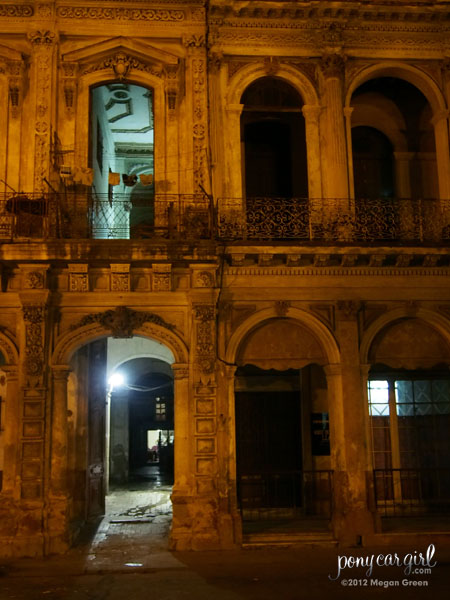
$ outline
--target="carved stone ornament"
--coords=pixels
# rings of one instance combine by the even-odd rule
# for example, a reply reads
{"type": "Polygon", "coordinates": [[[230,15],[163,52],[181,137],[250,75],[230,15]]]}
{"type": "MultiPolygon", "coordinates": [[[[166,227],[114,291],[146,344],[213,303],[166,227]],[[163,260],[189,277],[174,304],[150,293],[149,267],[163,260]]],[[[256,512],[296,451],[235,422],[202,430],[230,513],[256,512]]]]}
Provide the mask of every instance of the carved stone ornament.
{"type": "Polygon", "coordinates": [[[171,264],[161,264],[163,265],[154,264],[152,267],[152,287],[153,291],[171,291],[171,283],[172,279],[171,274],[171,264]]]}
{"type": "Polygon", "coordinates": [[[214,283],[214,278],[213,274],[207,271],[201,271],[196,274],[195,283],[197,287],[213,287],[214,283]]]}
{"type": "Polygon", "coordinates": [[[82,72],[85,74],[111,68],[116,76],[119,80],[122,80],[128,76],[133,69],[140,71],[147,72],[158,77],[162,76],[162,70],[160,66],[153,65],[144,63],[132,56],[123,52],[119,52],[114,55],[98,63],[89,66],[82,72]]]}
{"type": "Polygon", "coordinates": [[[197,331],[196,349],[197,353],[197,363],[200,371],[206,374],[212,373],[215,368],[215,360],[214,323],[215,309],[214,305],[206,304],[193,304],[195,318],[198,322],[196,327],[197,331]]]}
{"type": "Polygon", "coordinates": [[[51,31],[47,30],[43,31],[38,30],[38,31],[31,32],[28,34],[28,38],[32,44],[39,45],[49,45],[54,43],[56,39],[55,33],[51,31]]]}
{"type": "Polygon", "coordinates": [[[124,306],[119,306],[114,309],[99,313],[87,315],[71,328],[72,330],[94,323],[98,323],[111,331],[114,338],[129,338],[133,336],[133,332],[147,322],[163,327],[170,330],[174,329],[174,325],[167,323],[164,319],[153,313],[136,311],[124,306]]]}
{"type": "Polygon", "coordinates": [[[336,54],[327,54],[322,57],[321,62],[321,66],[323,74],[327,78],[339,78],[343,77],[344,72],[345,60],[346,60],[344,56],[340,54],[334,53],[336,54]]]}
{"type": "Polygon", "coordinates": [[[42,375],[44,361],[43,358],[43,342],[42,337],[45,309],[45,305],[33,305],[29,304],[22,307],[25,326],[25,370],[28,375],[34,377],[38,377],[42,375]]]}
{"type": "Polygon", "coordinates": [[[280,301],[276,301],[275,304],[275,311],[278,317],[285,317],[287,314],[289,307],[290,309],[291,303],[288,301],[282,300],[280,301]]]}
{"type": "Polygon", "coordinates": [[[34,10],[32,6],[24,4],[23,5],[15,4],[5,4],[0,7],[0,17],[29,17],[33,16],[34,10]]]}
{"type": "Polygon", "coordinates": [[[126,20],[135,21],[179,22],[185,20],[185,12],[182,10],[173,10],[142,8],[109,7],[93,6],[89,7],[71,6],[61,6],[57,8],[57,15],[59,18],[74,19],[79,19],[83,20],[88,19],[113,21],[115,20],[124,21],[126,20]]]}
{"type": "Polygon", "coordinates": [[[193,306],[195,318],[202,322],[210,321],[214,319],[215,315],[215,310],[213,305],[203,304],[194,304],[193,306]]]}
{"type": "Polygon", "coordinates": [[[343,317],[347,319],[352,319],[356,316],[361,307],[361,303],[359,301],[349,300],[343,300],[337,302],[337,307],[343,317]]]}
{"type": "Polygon", "coordinates": [[[183,45],[188,48],[200,48],[205,46],[206,44],[206,40],[204,35],[202,34],[194,34],[192,35],[183,37],[183,45]]]}
{"type": "Polygon", "coordinates": [[[37,271],[33,271],[27,273],[25,277],[25,287],[31,289],[42,289],[44,286],[44,277],[43,273],[37,271]]]}

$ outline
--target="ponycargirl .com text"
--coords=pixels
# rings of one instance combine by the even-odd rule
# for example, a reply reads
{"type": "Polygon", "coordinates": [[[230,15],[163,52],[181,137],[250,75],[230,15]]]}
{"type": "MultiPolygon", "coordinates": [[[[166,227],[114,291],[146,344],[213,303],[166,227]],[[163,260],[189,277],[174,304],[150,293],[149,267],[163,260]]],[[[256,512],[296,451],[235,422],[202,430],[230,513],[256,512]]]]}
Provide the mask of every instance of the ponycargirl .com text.
{"type": "Polygon", "coordinates": [[[335,575],[329,574],[328,576],[330,580],[334,581],[338,580],[345,571],[346,576],[353,576],[353,573],[346,570],[361,568],[365,569],[364,574],[367,577],[371,577],[375,566],[382,567],[403,567],[403,571],[405,575],[419,575],[430,574],[432,569],[438,563],[433,559],[435,552],[435,546],[431,543],[424,553],[416,550],[402,555],[395,553],[360,556],[337,556],[337,571],[335,575]]]}

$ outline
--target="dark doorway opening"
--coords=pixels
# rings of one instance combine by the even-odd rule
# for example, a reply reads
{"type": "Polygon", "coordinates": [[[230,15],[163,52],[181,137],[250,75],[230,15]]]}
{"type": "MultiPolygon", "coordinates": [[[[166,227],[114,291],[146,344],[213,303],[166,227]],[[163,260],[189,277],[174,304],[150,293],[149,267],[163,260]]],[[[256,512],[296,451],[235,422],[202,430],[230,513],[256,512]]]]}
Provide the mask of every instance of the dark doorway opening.
{"type": "Polygon", "coordinates": [[[248,366],[239,368],[237,372],[236,409],[236,432],[238,488],[238,499],[244,521],[258,520],[262,518],[273,520],[292,518],[302,505],[302,449],[299,370],[280,371],[259,369],[255,367],[248,366]]]}

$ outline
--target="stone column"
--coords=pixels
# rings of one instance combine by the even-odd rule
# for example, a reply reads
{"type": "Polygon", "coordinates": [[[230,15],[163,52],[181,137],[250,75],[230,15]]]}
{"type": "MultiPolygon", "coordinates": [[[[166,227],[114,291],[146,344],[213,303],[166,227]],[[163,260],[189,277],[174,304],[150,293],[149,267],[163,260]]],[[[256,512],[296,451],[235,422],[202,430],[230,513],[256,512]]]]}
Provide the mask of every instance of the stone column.
{"type": "Polygon", "coordinates": [[[52,141],[55,113],[54,98],[56,97],[55,90],[55,76],[56,70],[55,66],[57,46],[57,36],[52,30],[39,30],[28,33],[28,37],[33,47],[32,68],[32,85],[35,95],[34,144],[34,163],[32,172],[34,172],[34,191],[39,192],[48,192],[48,187],[43,178],[51,179],[52,162],[50,154],[52,141]]]}
{"type": "Polygon", "coordinates": [[[436,149],[436,155],[439,186],[439,195],[440,199],[450,201],[450,162],[449,139],[449,121],[448,123],[449,113],[447,109],[434,114],[431,120],[434,130],[436,149]]]}
{"type": "Polygon", "coordinates": [[[20,429],[19,431],[20,415],[19,390],[18,369],[16,365],[5,365],[0,368],[5,373],[7,382],[5,404],[4,454],[4,463],[2,493],[15,497],[17,499],[20,495],[20,488],[16,484],[18,474],[16,470],[20,464],[19,451],[20,429]]]}
{"type": "Polygon", "coordinates": [[[245,158],[244,151],[241,141],[241,116],[244,104],[226,105],[226,128],[227,134],[224,140],[224,153],[226,164],[223,170],[224,177],[223,188],[225,196],[218,199],[218,208],[219,234],[228,237],[245,237],[245,158]]]}
{"type": "Polygon", "coordinates": [[[242,526],[237,501],[236,461],[235,406],[234,386],[236,366],[222,364],[218,371],[217,411],[218,415],[217,436],[218,458],[219,525],[219,532],[222,548],[231,548],[242,540],[242,526]]]}
{"type": "Polygon", "coordinates": [[[50,486],[45,515],[46,515],[44,532],[47,554],[65,552],[70,546],[70,531],[71,495],[68,489],[68,425],[67,402],[67,383],[70,370],[67,365],[57,365],[52,367],[52,379],[53,395],[51,409],[50,448],[50,486]]]}
{"type": "Polygon", "coordinates": [[[343,301],[338,303],[337,337],[339,341],[341,356],[341,377],[344,436],[345,470],[335,481],[335,496],[337,512],[334,519],[334,528],[341,542],[352,544],[359,543],[362,538],[373,533],[373,518],[368,509],[367,502],[367,478],[368,450],[366,426],[366,413],[367,409],[366,396],[363,392],[362,387],[359,355],[357,314],[359,306],[357,302],[351,301],[343,301]]]}
{"type": "Polygon", "coordinates": [[[350,198],[355,199],[354,182],[353,152],[352,149],[352,133],[351,118],[354,108],[352,107],[346,107],[342,110],[344,111],[345,123],[347,146],[348,175],[349,193],[350,198]]]}
{"type": "Polygon", "coordinates": [[[190,506],[194,492],[194,480],[192,460],[192,451],[190,445],[190,417],[189,386],[189,369],[187,364],[172,364],[174,379],[174,483],[171,498],[173,506],[173,515],[170,536],[170,545],[171,549],[183,550],[190,549],[192,533],[192,520],[190,506]]]}
{"type": "Polygon", "coordinates": [[[320,148],[319,123],[319,118],[322,108],[318,105],[303,105],[302,112],[305,119],[305,127],[308,173],[308,195],[311,201],[322,199],[322,182],[320,148]]]}
{"type": "Polygon", "coordinates": [[[397,207],[399,233],[402,239],[413,239],[415,234],[414,219],[417,215],[414,214],[414,204],[411,200],[411,161],[414,157],[416,153],[406,152],[394,152],[395,164],[395,195],[398,200],[397,207]]]}
{"type": "Polygon", "coordinates": [[[326,168],[324,172],[324,194],[325,198],[348,199],[349,195],[346,136],[344,120],[343,97],[343,82],[344,58],[339,54],[324,55],[322,60],[323,88],[324,117],[323,121],[324,127],[324,134],[322,138],[323,147],[322,160],[326,168]]]}
{"type": "Polygon", "coordinates": [[[70,368],[66,365],[54,365],[52,369],[53,397],[52,408],[51,435],[51,462],[50,485],[52,495],[63,496],[68,493],[67,486],[68,452],[68,426],[67,403],[67,385],[70,368]]]}
{"type": "Polygon", "coordinates": [[[172,365],[174,377],[174,468],[174,483],[172,497],[192,492],[192,467],[190,459],[189,410],[189,369],[187,364],[177,363],[172,365]]]}

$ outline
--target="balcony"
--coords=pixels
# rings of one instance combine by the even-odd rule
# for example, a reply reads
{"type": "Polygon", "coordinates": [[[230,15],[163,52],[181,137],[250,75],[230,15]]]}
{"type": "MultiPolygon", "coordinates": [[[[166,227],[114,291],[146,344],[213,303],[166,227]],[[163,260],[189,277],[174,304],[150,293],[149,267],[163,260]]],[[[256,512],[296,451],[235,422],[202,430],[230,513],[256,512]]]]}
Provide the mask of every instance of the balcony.
{"type": "Polygon", "coordinates": [[[291,242],[316,245],[370,245],[429,246],[450,244],[450,200],[422,199],[380,199],[370,200],[283,198],[220,198],[215,202],[203,194],[162,194],[133,197],[128,195],[108,197],[89,190],[83,193],[52,194],[6,194],[0,197],[0,241],[76,239],[133,239],[140,240],[160,238],[171,240],[217,240],[231,243],[241,241],[256,242],[291,242]]]}

